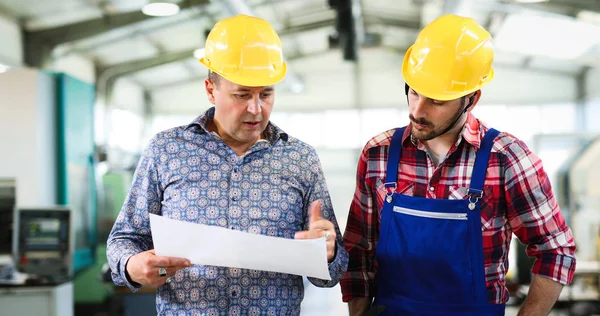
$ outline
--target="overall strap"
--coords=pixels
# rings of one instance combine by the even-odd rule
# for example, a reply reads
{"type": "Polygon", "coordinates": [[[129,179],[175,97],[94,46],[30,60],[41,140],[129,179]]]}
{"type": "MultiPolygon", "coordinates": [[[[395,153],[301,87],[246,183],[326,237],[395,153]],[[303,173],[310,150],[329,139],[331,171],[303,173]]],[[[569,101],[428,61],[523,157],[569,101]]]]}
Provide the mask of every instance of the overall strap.
{"type": "Polygon", "coordinates": [[[386,172],[385,189],[390,187],[395,188],[397,184],[398,170],[400,160],[402,145],[402,139],[406,126],[401,128],[396,129],[392,138],[390,144],[388,155],[388,159],[386,168],[386,172]]]}
{"type": "MultiPolygon", "coordinates": [[[[474,214],[479,215],[480,207],[476,206],[483,195],[483,188],[486,175],[489,158],[495,139],[500,132],[494,129],[490,129],[485,135],[477,152],[471,179],[468,200],[469,198],[469,209],[478,212],[474,214]]],[[[480,216],[469,216],[469,224],[471,227],[471,232],[470,236],[472,248],[472,253],[471,257],[475,289],[475,301],[482,304],[487,301],[486,278],[484,264],[483,241],[481,231],[482,224],[480,216]]]]}
{"type": "Polygon", "coordinates": [[[474,197],[478,199],[482,197],[483,193],[483,189],[489,158],[495,139],[500,132],[492,128],[488,130],[481,143],[480,149],[477,152],[476,159],[474,165],[472,174],[471,179],[469,191],[469,197],[474,197]]]}

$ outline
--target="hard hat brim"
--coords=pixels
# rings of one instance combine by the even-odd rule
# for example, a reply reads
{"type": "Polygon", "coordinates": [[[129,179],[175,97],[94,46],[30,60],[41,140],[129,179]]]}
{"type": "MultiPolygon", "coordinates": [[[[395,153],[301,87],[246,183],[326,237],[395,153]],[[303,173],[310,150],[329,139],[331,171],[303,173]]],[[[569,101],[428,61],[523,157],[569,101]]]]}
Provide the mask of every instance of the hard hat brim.
{"type": "Polygon", "coordinates": [[[224,75],[219,71],[213,68],[205,57],[200,57],[199,62],[212,71],[218,74],[229,81],[242,86],[253,87],[271,86],[277,84],[285,78],[287,71],[287,62],[282,62],[281,68],[275,76],[264,78],[230,75],[224,75]]]}

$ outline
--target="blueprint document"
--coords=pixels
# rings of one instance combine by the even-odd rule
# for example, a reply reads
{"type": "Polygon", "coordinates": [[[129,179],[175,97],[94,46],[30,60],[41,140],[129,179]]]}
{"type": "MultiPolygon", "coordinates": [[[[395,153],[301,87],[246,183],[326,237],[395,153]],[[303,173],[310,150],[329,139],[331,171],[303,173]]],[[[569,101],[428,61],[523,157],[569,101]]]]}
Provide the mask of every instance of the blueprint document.
{"type": "Polygon", "coordinates": [[[326,280],[331,280],[328,267],[325,238],[302,240],[288,239],[255,234],[213,226],[198,224],[171,219],[161,216],[150,214],[151,231],[156,255],[163,256],[185,258],[196,264],[260,270],[292,274],[326,280]]]}

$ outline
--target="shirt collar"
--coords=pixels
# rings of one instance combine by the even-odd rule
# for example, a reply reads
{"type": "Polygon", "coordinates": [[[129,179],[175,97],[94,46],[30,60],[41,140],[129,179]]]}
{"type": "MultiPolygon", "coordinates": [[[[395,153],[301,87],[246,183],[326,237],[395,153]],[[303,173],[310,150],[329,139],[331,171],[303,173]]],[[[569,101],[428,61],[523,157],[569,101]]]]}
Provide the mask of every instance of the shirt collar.
{"type": "MultiPolygon", "coordinates": [[[[474,147],[479,148],[480,146],[483,132],[482,130],[482,126],[478,119],[474,117],[470,112],[467,117],[466,123],[464,125],[455,145],[458,146],[463,139],[474,147]]],[[[419,141],[413,138],[411,132],[411,124],[409,124],[406,129],[403,136],[403,146],[411,145],[419,147],[423,144],[419,141]]]]}
{"type": "MultiPolygon", "coordinates": [[[[207,128],[208,123],[214,119],[215,108],[213,106],[197,117],[189,124],[185,128],[185,130],[192,129],[196,132],[210,134],[207,128]]],[[[264,138],[272,144],[275,144],[280,138],[284,141],[288,141],[288,134],[286,133],[273,123],[269,121],[264,132],[263,131],[264,138]]]]}

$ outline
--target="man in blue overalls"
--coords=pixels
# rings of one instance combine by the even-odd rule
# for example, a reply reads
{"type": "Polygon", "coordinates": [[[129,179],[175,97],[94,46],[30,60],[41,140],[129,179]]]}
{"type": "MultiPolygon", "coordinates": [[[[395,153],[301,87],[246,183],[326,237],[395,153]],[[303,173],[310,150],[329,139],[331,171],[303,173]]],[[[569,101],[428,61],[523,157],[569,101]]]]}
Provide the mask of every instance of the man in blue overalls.
{"type": "Polygon", "coordinates": [[[481,97],[481,89],[494,78],[493,62],[494,52],[490,34],[472,19],[453,15],[445,15],[433,21],[421,31],[416,41],[406,53],[402,69],[411,122],[409,126],[386,131],[374,137],[365,145],[358,163],[356,191],[351,205],[344,240],[350,259],[347,273],[341,281],[343,300],[349,303],[350,315],[403,315],[503,315],[509,294],[505,284],[510,244],[513,232],[526,246],[528,255],[537,258],[531,270],[534,277],[526,300],[519,315],[547,315],[558,298],[563,285],[572,281],[575,264],[573,235],[562,216],[541,162],[522,141],[507,133],[488,128],[470,113],[481,97]]]}

